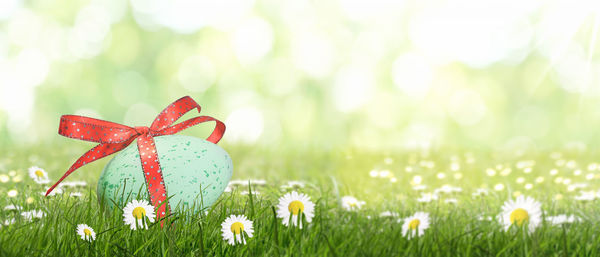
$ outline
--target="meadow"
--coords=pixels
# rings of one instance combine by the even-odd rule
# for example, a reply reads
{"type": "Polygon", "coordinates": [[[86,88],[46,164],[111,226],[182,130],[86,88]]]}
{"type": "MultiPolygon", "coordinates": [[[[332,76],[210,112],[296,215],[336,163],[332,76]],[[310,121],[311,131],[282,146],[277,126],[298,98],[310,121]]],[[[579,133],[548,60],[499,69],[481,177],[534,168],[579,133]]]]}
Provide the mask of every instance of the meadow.
{"type": "Polygon", "coordinates": [[[485,153],[438,151],[410,151],[392,154],[368,153],[352,150],[300,152],[287,151],[283,156],[276,151],[258,150],[247,147],[229,147],[234,163],[234,177],[227,190],[212,207],[196,213],[173,213],[169,218],[170,226],[161,227],[158,222],[151,223],[147,229],[131,230],[123,221],[122,207],[110,209],[95,196],[96,180],[106,160],[90,165],[78,171],[67,180],[73,182],[62,186],[62,192],[45,198],[41,193],[48,186],[35,184],[26,172],[30,166],[44,167],[52,181],[60,176],[72,157],[73,150],[27,149],[4,152],[0,158],[0,256],[599,256],[600,250],[597,197],[600,163],[594,162],[594,153],[570,151],[503,156],[493,152],[485,153]],[[534,231],[514,224],[507,231],[499,217],[504,202],[520,195],[530,196],[541,203],[541,221],[534,231]],[[315,205],[313,220],[302,227],[284,226],[277,213],[278,198],[291,191],[307,194],[315,205]],[[254,233],[244,244],[228,244],[221,235],[221,223],[232,214],[243,214],[253,223],[254,233]],[[429,228],[423,230],[423,235],[410,237],[403,233],[404,219],[417,212],[429,213],[429,228]],[[82,240],[76,232],[77,224],[86,224],[95,230],[95,241],[82,240]],[[343,196],[352,196],[365,203],[350,208],[342,202],[343,196]],[[555,218],[563,213],[567,217],[555,218]]]}

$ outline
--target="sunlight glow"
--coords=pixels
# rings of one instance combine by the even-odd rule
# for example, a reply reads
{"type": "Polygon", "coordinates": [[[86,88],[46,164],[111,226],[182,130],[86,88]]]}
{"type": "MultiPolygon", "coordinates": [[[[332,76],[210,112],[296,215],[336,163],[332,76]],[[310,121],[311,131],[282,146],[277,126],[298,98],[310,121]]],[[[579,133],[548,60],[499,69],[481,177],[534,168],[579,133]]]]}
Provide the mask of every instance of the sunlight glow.
{"type": "Polygon", "coordinates": [[[22,5],[22,1],[20,0],[2,0],[4,1],[0,1],[0,20],[6,19],[11,17],[18,8],[22,5]]]}
{"type": "Polygon", "coordinates": [[[243,64],[251,64],[260,61],[271,49],[273,42],[273,32],[270,24],[265,20],[255,17],[244,22],[235,32],[233,39],[233,44],[237,58],[243,64]]]}
{"type": "Polygon", "coordinates": [[[455,92],[450,96],[447,107],[449,115],[458,123],[465,126],[468,126],[476,124],[483,118],[487,110],[486,106],[481,97],[477,92],[469,90],[460,90],[455,92]]]}
{"type": "Polygon", "coordinates": [[[229,114],[225,121],[227,125],[227,132],[228,136],[223,139],[229,142],[253,143],[260,137],[263,131],[264,122],[262,113],[257,109],[253,107],[244,107],[235,110],[229,114]]]}
{"type": "Polygon", "coordinates": [[[334,58],[334,49],[332,44],[328,38],[324,35],[319,33],[304,32],[300,32],[292,36],[292,50],[291,57],[294,65],[301,70],[305,72],[312,77],[320,78],[324,77],[330,73],[332,69],[334,58]]]}
{"type": "Polygon", "coordinates": [[[394,84],[406,94],[412,97],[423,97],[428,93],[433,76],[432,68],[424,57],[414,53],[405,53],[397,58],[392,65],[392,77],[394,84]]]}
{"type": "Polygon", "coordinates": [[[370,68],[359,64],[353,64],[344,67],[337,73],[333,88],[333,93],[334,103],[338,110],[344,112],[348,112],[356,109],[360,107],[368,101],[372,97],[375,84],[375,80],[373,72],[370,68]]]}
{"type": "Polygon", "coordinates": [[[216,1],[202,0],[198,1],[194,0],[176,0],[167,2],[152,0],[131,0],[135,18],[138,23],[148,29],[152,29],[159,25],[169,28],[179,33],[188,34],[195,32],[206,26],[211,26],[220,29],[229,29],[240,23],[245,16],[250,12],[255,1],[249,0],[230,0],[216,1]]]}
{"type": "Polygon", "coordinates": [[[181,64],[178,72],[177,77],[182,86],[186,89],[192,92],[203,92],[215,83],[216,77],[216,69],[210,59],[204,56],[195,55],[186,58],[181,64]]]}
{"type": "Polygon", "coordinates": [[[523,51],[527,50],[533,35],[533,32],[527,18],[531,10],[532,3],[526,4],[521,1],[492,1],[462,0],[457,2],[447,3],[439,7],[425,9],[413,17],[409,25],[409,33],[411,41],[423,52],[440,62],[445,63],[457,60],[473,67],[485,67],[491,64],[515,55],[523,56],[523,51]]]}

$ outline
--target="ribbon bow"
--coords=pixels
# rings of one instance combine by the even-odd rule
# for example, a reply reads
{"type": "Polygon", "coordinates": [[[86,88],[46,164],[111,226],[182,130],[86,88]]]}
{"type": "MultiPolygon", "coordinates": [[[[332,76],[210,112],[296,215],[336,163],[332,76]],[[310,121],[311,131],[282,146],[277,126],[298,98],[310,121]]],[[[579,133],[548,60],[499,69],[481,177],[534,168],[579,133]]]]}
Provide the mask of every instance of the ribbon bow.
{"type": "Polygon", "coordinates": [[[216,126],[212,133],[206,140],[216,144],[222,137],[225,131],[225,123],[208,116],[198,116],[173,125],[180,117],[191,110],[196,109],[200,112],[201,108],[191,97],[186,96],[179,99],[168,106],[157,116],[150,127],[143,126],[131,127],[107,121],[75,115],[65,115],[61,117],[58,133],[63,136],[80,140],[100,143],[82,155],[53,186],[48,189],[46,196],[62,181],[73,172],[80,167],[122,150],[137,138],[137,145],[149,195],[152,203],[157,210],[157,217],[160,218],[171,210],[167,202],[167,193],[153,137],[174,134],[195,125],[209,121],[216,121],[216,126]]]}

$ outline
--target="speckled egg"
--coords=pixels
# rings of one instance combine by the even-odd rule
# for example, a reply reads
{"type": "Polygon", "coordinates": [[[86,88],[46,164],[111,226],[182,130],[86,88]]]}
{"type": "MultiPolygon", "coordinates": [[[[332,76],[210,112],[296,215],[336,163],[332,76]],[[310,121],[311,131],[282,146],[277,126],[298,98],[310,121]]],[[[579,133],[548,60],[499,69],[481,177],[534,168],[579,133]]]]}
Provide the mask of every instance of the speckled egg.
{"type": "MultiPolygon", "coordinates": [[[[181,208],[199,210],[203,207],[211,206],[223,192],[232,176],[233,168],[232,160],[224,149],[213,143],[196,137],[176,135],[154,137],[154,139],[166,187],[170,205],[172,210],[181,209],[181,208]]],[[[97,190],[98,198],[104,197],[104,201],[112,207],[114,202],[123,205],[127,199],[136,199],[139,195],[141,199],[149,199],[136,142],[134,141],[131,145],[119,152],[105,167],[99,179],[97,190]]]]}

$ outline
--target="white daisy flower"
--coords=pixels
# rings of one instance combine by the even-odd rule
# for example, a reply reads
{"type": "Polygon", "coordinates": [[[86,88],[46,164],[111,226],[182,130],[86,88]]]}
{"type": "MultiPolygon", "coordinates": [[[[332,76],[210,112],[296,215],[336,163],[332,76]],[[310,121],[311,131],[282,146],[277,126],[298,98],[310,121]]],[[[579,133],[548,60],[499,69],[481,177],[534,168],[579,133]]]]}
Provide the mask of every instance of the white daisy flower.
{"type": "Polygon", "coordinates": [[[32,211],[22,212],[21,214],[24,218],[25,220],[30,221],[36,218],[40,219],[46,216],[46,214],[42,211],[38,210],[34,210],[32,211]]]}
{"type": "Polygon", "coordinates": [[[580,201],[592,201],[598,198],[598,194],[596,192],[592,191],[582,191],[581,190],[580,195],[574,197],[575,200],[580,201]]]}
{"type": "Polygon", "coordinates": [[[585,183],[575,183],[568,186],[568,188],[572,190],[572,191],[577,189],[581,189],[585,188],[589,186],[589,184],[585,183]]]}
{"type": "Polygon", "coordinates": [[[489,190],[485,188],[480,188],[476,189],[476,191],[472,193],[472,196],[475,197],[484,196],[489,194],[489,190]]]}
{"type": "Polygon", "coordinates": [[[86,224],[79,224],[76,229],[77,233],[81,238],[83,240],[87,241],[91,241],[95,240],[96,236],[96,234],[94,230],[86,224]]]}
{"type": "Polygon", "coordinates": [[[416,212],[415,214],[409,217],[403,219],[402,234],[410,239],[410,238],[419,237],[425,234],[425,230],[429,228],[430,224],[429,214],[424,212],[416,212]]]}
{"type": "Polygon", "coordinates": [[[427,187],[426,185],[416,185],[412,187],[413,190],[418,191],[422,191],[428,188],[427,187]]]}
{"type": "MultiPolygon", "coordinates": [[[[243,195],[248,195],[251,193],[248,191],[241,191],[240,194],[243,195]]],[[[255,195],[260,195],[260,192],[253,190],[252,189],[252,194],[255,195]]]]}
{"type": "Polygon", "coordinates": [[[445,203],[453,204],[457,204],[458,202],[459,201],[455,198],[447,198],[449,199],[445,199],[444,202],[445,203]]]}
{"type": "Polygon", "coordinates": [[[229,181],[228,186],[237,186],[248,185],[248,181],[242,180],[230,180],[230,183],[229,181]]]}
{"type": "Polygon", "coordinates": [[[50,183],[47,172],[43,169],[39,167],[35,166],[28,168],[29,177],[30,176],[36,183],[41,184],[46,184],[50,183]]]}
{"type": "Polygon", "coordinates": [[[379,217],[398,217],[399,215],[399,214],[395,212],[386,211],[379,213],[379,217]]]}
{"type": "Polygon", "coordinates": [[[16,205],[10,204],[12,205],[8,205],[4,207],[4,210],[11,211],[21,211],[23,209],[22,206],[16,205]]]}
{"type": "Polygon", "coordinates": [[[286,184],[281,186],[281,189],[294,189],[301,188],[305,187],[305,183],[300,181],[288,181],[286,184]]]}
{"type": "Polygon", "coordinates": [[[250,184],[255,185],[263,186],[267,184],[266,180],[260,179],[252,179],[248,182],[250,182],[250,184]]]}
{"type": "MultiPolygon", "coordinates": [[[[54,188],[54,190],[47,195],[49,196],[53,196],[58,194],[62,194],[64,192],[62,188],[61,189],[60,184],[58,187],[54,188]]],[[[39,193],[42,195],[46,195],[46,193],[49,188],[49,187],[44,191],[39,193]]]]}
{"type": "Polygon", "coordinates": [[[456,187],[449,185],[443,185],[443,186],[434,190],[434,194],[445,193],[455,193],[462,192],[462,188],[458,187],[456,187]]]}
{"type": "Polygon", "coordinates": [[[13,218],[12,218],[8,220],[6,220],[2,223],[6,226],[8,226],[13,224],[17,221],[13,218]]]}
{"type": "Polygon", "coordinates": [[[546,217],[546,221],[547,221],[553,225],[561,225],[567,223],[572,223],[580,220],[581,219],[573,215],[570,215],[568,216],[564,214],[559,214],[561,215],[546,217]]]}
{"type": "Polygon", "coordinates": [[[351,211],[361,209],[361,208],[365,203],[364,201],[360,201],[354,197],[352,196],[345,196],[341,198],[342,206],[345,210],[351,211]]]}
{"type": "Polygon", "coordinates": [[[72,197],[81,197],[84,195],[80,192],[71,192],[70,195],[72,197]]]}
{"type": "Polygon", "coordinates": [[[438,195],[434,193],[421,193],[421,197],[416,200],[419,202],[424,202],[422,203],[428,202],[435,201],[433,200],[438,200],[438,195]]]}
{"type": "Polygon", "coordinates": [[[528,232],[533,232],[541,223],[541,204],[530,197],[525,197],[521,195],[514,200],[510,200],[506,201],[502,207],[501,220],[507,232],[512,225],[521,226],[527,224],[528,232]]]}
{"type": "Polygon", "coordinates": [[[8,191],[7,194],[8,197],[16,197],[18,195],[18,191],[16,189],[12,189],[8,191]]]}
{"type": "Polygon", "coordinates": [[[0,174],[0,183],[7,183],[10,179],[10,177],[5,174],[0,174]]]}
{"type": "Polygon", "coordinates": [[[304,194],[293,191],[286,194],[279,199],[278,209],[277,213],[277,217],[283,219],[282,221],[285,226],[288,226],[291,218],[291,225],[294,226],[298,225],[302,229],[302,220],[298,221],[301,217],[302,213],[306,219],[306,222],[310,223],[314,215],[314,203],[310,201],[310,197],[304,194]]]}
{"type": "Polygon", "coordinates": [[[243,186],[247,187],[250,183],[250,185],[254,185],[261,186],[266,185],[266,180],[258,179],[250,179],[248,180],[231,180],[228,184],[228,186],[232,187],[239,186],[243,186]]]}
{"type": "Polygon", "coordinates": [[[134,200],[130,202],[124,207],[123,212],[124,219],[123,220],[126,225],[130,225],[130,229],[135,230],[138,228],[148,229],[148,223],[154,222],[155,217],[154,208],[145,200],[134,200]]]}
{"type": "Polygon", "coordinates": [[[223,239],[227,241],[231,245],[238,243],[246,244],[246,239],[253,237],[253,222],[247,219],[245,215],[231,215],[221,224],[222,228],[221,230],[223,239]]]}
{"type": "Polygon", "coordinates": [[[480,221],[492,221],[495,219],[491,216],[488,216],[480,215],[476,218],[480,221]]]}
{"type": "Polygon", "coordinates": [[[66,181],[61,183],[61,186],[66,187],[83,187],[87,186],[87,182],[83,181],[66,181]]]}

